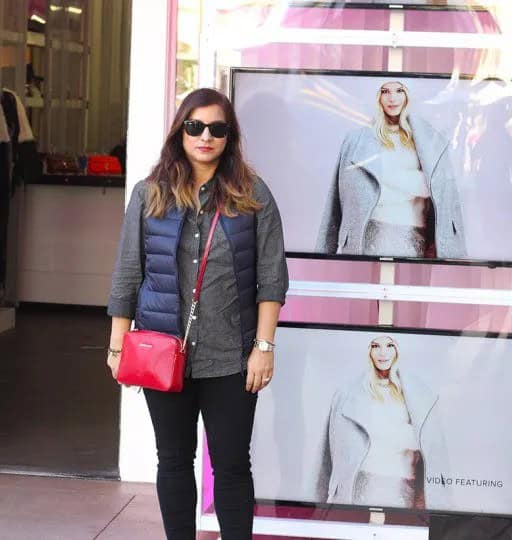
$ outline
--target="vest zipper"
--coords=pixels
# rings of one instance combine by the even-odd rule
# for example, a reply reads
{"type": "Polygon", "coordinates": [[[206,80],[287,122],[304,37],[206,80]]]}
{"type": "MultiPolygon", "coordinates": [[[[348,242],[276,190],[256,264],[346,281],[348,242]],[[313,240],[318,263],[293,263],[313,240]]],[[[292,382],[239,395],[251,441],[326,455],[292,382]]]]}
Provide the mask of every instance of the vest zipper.
{"type": "Polygon", "coordinates": [[[177,236],[176,242],[175,259],[176,277],[177,299],[177,305],[179,309],[179,319],[177,319],[177,325],[180,335],[181,333],[181,324],[182,308],[180,300],[180,292],[179,279],[178,264],[177,260],[178,256],[178,248],[181,237],[182,231],[184,225],[184,221],[186,217],[184,213],[181,219],[180,219],[177,236]]]}

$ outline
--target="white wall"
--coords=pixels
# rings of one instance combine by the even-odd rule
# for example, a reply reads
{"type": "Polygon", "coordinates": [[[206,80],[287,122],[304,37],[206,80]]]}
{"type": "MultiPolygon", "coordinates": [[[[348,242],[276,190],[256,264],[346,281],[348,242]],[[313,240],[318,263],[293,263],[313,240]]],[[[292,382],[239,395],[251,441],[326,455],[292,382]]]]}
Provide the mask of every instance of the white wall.
{"type": "MultiPolygon", "coordinates": [[[[131,74],[128,124],[127,169],[127,201],[135,183],[148,175],[151,167],[157,160],[164,140],[167,50],[168,0],[133,0],[132,12],[131,74]]],[[[156,468],[156,454],[153,434],[143,395],[131,389],[123,389],[121,407],[120,474],[122,480],[155,482],[156,468]]]]}

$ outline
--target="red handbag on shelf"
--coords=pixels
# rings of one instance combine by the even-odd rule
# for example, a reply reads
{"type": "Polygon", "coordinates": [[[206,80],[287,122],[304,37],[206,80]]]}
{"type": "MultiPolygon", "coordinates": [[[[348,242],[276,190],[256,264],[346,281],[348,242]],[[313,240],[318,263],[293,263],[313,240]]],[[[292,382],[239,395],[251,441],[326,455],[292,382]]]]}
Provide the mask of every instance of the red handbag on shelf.
{"type": "Polygon", "coordinates": [[[104,155],[92,155],[88,157],[88,162],[87,166],[89,174],[94,175],[122,174],[122,170],[121,165],[119,160],[116,156],[104,155]]]}
{"type": "Polygon", "coordinates": [[[117,378],[119,383],[164,391],[177,392],[181,391],[183,387],[186,356],[186,344],[196,306],[199,300],[200,292],[215,228],[219,218],[220,213],[218,209],[213,218],[200,267],[190,312],[185,333],[184,339],[164,333],[147,330],[135,330],[124,333],[123,343],[117,378]]]}

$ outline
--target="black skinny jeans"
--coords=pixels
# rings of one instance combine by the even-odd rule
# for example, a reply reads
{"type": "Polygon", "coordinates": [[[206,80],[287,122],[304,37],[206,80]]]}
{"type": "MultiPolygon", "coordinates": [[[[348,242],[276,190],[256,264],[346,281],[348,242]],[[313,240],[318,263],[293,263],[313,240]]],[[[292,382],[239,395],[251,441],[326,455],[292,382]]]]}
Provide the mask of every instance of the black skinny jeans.
{"type": "Polygon", "coordinates": [[[166,535],[169,540],[196,540],[195,511],[197,500],[197,493],[194,474],[194,461],[197,444],[197,423],[199,411],[202,413],[214,475],[214,502],[223,540],[251,540],[254,506],[254,492],[249,453],[257,395],[245,391],[245,376],[239,373],[231,376],[199,379],[186,379],[182,392],[176,393],[144,390],[155,433],[158,457],[157,491],[166,535]]]}

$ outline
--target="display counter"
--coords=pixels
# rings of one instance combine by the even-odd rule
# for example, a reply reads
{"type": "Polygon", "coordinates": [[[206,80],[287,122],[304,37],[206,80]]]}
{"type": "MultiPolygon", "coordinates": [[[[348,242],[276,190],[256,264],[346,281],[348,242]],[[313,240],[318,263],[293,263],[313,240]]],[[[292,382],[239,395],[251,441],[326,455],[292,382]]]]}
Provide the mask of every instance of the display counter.
{"type": "Polygon", "coordinates": [[[86,305],[106,305],[124,211],[124,188],[124,177],[73,175],[43,175],[37,184],[26,184],[23,205],[23,220],[20,226],[20,240],[18,266],[18,297],[20,302],[41,302],[86,305]]]}
{"type": "Polygon", "coordinates": [[[44,185],[75,186],[106,187],[115,187],[124,188],[125,184],[125,175],[98,175],[76,174],[44,174],[39,178],[31,182],[31,184],[44,185]]]}

